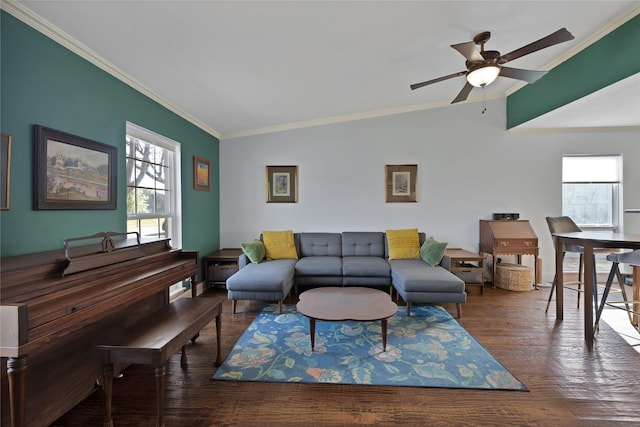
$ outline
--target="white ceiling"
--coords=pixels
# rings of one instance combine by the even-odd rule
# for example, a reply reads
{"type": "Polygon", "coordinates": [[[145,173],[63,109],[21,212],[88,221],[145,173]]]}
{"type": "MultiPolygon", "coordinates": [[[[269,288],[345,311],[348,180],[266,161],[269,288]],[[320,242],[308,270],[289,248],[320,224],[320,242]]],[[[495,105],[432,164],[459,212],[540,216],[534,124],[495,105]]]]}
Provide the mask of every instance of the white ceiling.
{"type": "MultiPolygon", "coordinates": [[[[640,12],[639,1],[289,1],[59,1],[4,1],[3,8],[93,61],[211,133],[223,138],[449,105],[465,83],[463,76],[411,91],[408,85],[465,70],[464,58],[449,45],[471,40],[475,34],[489,29],[493,35],[485,47],[505,54],[566,26],[576,39],[514,60],[509,67],[548,70],[640,12]]],[[[634,78],[619,90],[612,108],[595,113],[603,126],[620,126],[620,120],[640,125],[638,101],[640,79],[634,78]],[[618,106],[630,103],[634,108],[623,110],[618,106]]],[[[531,127],[553,127],[571,122],[572,127],[592,126],[586,113],[569,110],[567,114],[525,125],[531,127]]],[[[484,90],[487,99],[502,97],[521,85],[518,81],[502,77],[484,90]]],[[[483,90],[474,88],[467,102],[482,100],[483,90]]]]}

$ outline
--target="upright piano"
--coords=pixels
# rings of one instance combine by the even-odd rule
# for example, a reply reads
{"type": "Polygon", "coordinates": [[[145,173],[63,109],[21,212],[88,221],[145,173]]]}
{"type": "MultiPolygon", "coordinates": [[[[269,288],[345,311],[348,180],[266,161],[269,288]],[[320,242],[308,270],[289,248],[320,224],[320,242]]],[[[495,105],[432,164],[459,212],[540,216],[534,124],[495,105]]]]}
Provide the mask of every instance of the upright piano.
{"type": "Polygon", "coordinates": [[[169,301],[169,286],[190,278],[194,293],[198,266],[198,252],[170,248],[168,239],[141,242],[140,238],[127,233],[105,232],[83,238],[65,240],[65,249],[33,254],[2,258],[0,266],[0,355],[7,370],[1,369],[1,424],[16,426],[47,426],[83,400],[95,390],[102,373],[102,360],[96,346],[98,339],[102,343],[112,338],[116,340],[126,327],[164,307],[169,301]]]}

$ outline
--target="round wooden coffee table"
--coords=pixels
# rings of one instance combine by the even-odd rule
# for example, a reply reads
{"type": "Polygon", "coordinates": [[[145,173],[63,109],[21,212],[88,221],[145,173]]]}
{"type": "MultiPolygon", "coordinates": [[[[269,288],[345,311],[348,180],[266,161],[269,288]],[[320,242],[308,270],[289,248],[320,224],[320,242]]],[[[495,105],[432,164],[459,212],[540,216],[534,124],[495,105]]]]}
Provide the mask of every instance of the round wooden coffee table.
{"type": "Polygon", "coordinates": [[[309,318],[311,346],[313,352],[315,343],[315,326],[316,320],[329,321],[342,321],[346,320],[363,321],[382,321],[382,334],[383,350],[386,351],[387,319],[395,315],[397,311],[397,306],[391,299],[390,295],[380,290],[362,287],[323,287],[309,290],[300,294],[299,301],[296,307],[298,312],[309,318]]]}

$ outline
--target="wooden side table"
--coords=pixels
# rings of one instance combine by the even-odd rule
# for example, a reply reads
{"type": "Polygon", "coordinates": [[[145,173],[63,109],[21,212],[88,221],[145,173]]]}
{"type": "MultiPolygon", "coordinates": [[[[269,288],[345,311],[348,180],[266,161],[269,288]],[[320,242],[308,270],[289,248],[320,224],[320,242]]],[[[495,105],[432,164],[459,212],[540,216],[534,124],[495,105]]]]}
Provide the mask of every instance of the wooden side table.
{"type": "Polygon", "coordinates": [[[464,280],[466,285],[471,286],[480,286],[481,294],[483,294],[484,286],[484,257],[477,253],[458,248],[447,248],[445,252],[441,265],[446,268],[454,274],[464,280]]]}
{"type": "Polygon", "coordinates": [[[224,248],[209,254],[203,257],[205,272],[205,283],[207,286],[226,285],[226,279],[238,271],[238,259],[241,254],[242,256],[242,250],[238,248],[224,248]]]}

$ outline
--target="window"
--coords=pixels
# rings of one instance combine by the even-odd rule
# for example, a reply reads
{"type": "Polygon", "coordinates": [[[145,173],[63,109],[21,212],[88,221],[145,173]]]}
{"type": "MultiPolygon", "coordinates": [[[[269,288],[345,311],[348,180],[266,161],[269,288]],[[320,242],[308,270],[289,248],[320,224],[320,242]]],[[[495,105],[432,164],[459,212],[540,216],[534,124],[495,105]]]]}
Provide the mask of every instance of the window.
{"type": "MultiPolygon", "coordinates": [[[[126,169],[127,209],[127,232],[138,232],[142,238],[150,239],[170,238],[172,247],[181,249],[181,236],[180,153],[180,144],[176,142],[128,122],[126,128],[126,169]]],[[[185,286],[181,283],[171,287],[170,292],[173,293],[181,290],[185,286]]]]}
{"type": "Polygon", "coordinates": [[[617,231],[620,225],[619,219],[620,213],[622,162],[622,157],[618,155],[608,155],[606,156],[564,156],[562,167],[562,209],[563,215],[570,216],[582,229],[609,229],[617,231]]]}
{"type": "MultiPolygon", "coordinates": [[[[588,230],[609,229],[616,232],[620,226],[621,198],[622,157],[618,155],[604,155],[602,156],[564,156],[562,164],[562,214],[571,217],[581,229],[588,230]]],[[[579,255],[574,253],[568,253],[565,258],[565,271],[578,271],[579,255]]],[[[607,271],[610,265],[606,260],[606,255],[598,254],[596,258],[596,271],[607,271]]]]}

